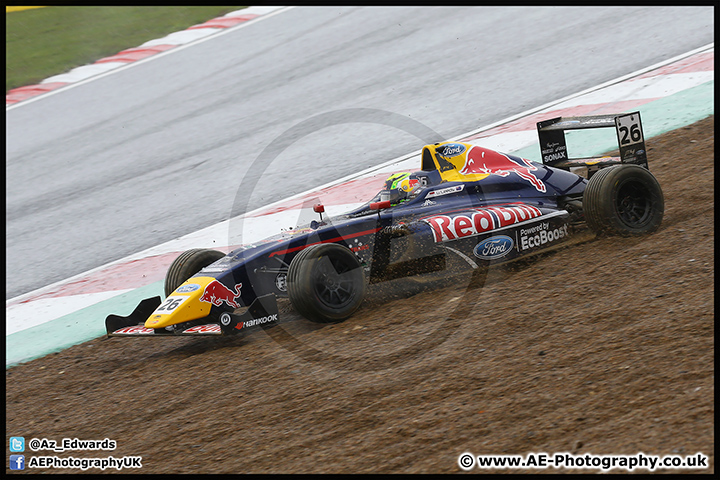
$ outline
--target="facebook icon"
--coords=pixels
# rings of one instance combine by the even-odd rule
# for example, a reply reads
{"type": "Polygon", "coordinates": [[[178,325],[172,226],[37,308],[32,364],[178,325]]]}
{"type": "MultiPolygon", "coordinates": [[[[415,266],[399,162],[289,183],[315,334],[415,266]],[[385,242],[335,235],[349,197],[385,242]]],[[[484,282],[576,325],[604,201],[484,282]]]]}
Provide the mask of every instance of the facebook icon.
{"type": "Polygon", "coordinates": [[[11,470],[24,470],[25,466],[25,456],[23,455],[10,455],[10,462],[9,466],[11,470]]]}

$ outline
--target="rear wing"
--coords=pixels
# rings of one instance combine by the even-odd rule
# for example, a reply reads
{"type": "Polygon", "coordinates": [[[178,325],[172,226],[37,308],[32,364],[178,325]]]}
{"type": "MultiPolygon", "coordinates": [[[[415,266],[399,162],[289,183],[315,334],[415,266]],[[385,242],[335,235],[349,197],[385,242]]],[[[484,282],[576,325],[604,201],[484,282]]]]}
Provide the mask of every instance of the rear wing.
{"type": "Polygon", "coordinates": [[[570,170],[571,167],[588,167],[588,177],[602,167],[614,164],[623,163],[636,164],[648,168],[646,149],[640,116],[640,111],[623,114],[565,117],[559,117],[538,122],[537,127],[543,165],[570,170]],[[617,134],[619,157],[568,158],[565,130],[615,127],[617,134]]]}

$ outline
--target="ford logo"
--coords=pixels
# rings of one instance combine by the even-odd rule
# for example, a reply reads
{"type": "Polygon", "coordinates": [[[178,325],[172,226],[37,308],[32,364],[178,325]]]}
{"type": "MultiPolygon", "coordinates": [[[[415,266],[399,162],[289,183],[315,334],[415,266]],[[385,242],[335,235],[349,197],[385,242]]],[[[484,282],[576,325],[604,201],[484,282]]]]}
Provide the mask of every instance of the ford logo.
{"type": "Polygon", "coordinates": [[[478,258],[488,260],[496,259],[507,255],[512,249],[514,245],[513,239],[507,236],[493,236],[477,244],[474,249],[474,253],[478,258]]]}
{"type": "Polygon", "coordinates": [[[188,284],[180,287],[175,291],[178,293],[187,293],[195,291],[199,289],[201,285],[195,284],[188,284]]]}
{"type": "Polygon", "coordinates": [[[464,145],[456,143],[445,144],[441,155],[446,158],[453,157],[457,156],[465,152],[466,148],[464,145]]]}

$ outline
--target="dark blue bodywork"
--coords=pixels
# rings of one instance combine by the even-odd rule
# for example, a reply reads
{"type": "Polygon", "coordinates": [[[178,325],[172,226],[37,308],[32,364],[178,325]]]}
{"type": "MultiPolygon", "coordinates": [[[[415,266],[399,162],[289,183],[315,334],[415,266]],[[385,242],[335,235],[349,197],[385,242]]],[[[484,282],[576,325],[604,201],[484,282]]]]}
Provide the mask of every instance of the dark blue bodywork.
{"type": "MultiPolygon", "coordinates": [[[[285,233],[273,236],[258,244],[239,248],[199,272],[196,276],[213,276],[227,286],[243,283],[241,299],[243,306],[248,306],[258,297],[271,293],[281,297],[287,295],[284,285],[284,277],[293,258],[307,246],[329,242],[345,245],[354,252],[364,267],[370,283],[378,282],[423,272],[422,260],[430,258],[439,259],[446,254],[442,242],[437,242],[428,219],[438,215],[453,216],[466,215],[484,207],[527,205],[536,206],[543,214],[525,222],[518,222],[501,230],[503,236],[517,236],[520,229],[529,230],[534,224],[547,223],[545,230],[554,230],[576,220],[566,208],[570,201],[581,199],[587,182],[585,178],[560,169],[534,164],[537,169],[534,173],[548,188],[542,193],[516,175],[494,176],[475,182],[442,182],[438,171],[417,171],[410,178],[423,179],[426,184],[414,197],[389,208],[372,209],[373,203],[379,201],[380,194],[363,206],[346,214],[327,219],[327,223],[314,222],[298,229],[301,233],[285,233]],[[417,256],[414,270],[412,261],[401,268],[393,268],[391,246],[393,239],[410,235],[417,256]],[[462,186],[462,190],[434,197],[433,192],[450,190],[462,186]]],[[[471,257],[477,258],[475,247],[489,237],[499,234],[496,229],[478,234],[443,242],[471,257]]],[[[505,262],[535,251],[537,247],[521,251],[521,241],[514,238],[515,250],[504,255],[491,263],[505,262]]]]}

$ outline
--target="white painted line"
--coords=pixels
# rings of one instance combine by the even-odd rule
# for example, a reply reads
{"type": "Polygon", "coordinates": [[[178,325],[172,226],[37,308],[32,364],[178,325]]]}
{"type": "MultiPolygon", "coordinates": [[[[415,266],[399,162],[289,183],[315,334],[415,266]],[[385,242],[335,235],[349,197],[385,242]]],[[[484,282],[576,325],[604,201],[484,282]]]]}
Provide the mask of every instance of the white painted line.
{"type": "Polygon", "coordinates": [[[286,8],[282,6],[249,6],[247,8],[231,12],[223,16],[226,17],[241,16],[253,14],[260,15],[265,15],[275,11],[276,10],[286,8]]]}
{"type": "Polygon", "coordinates": [[[78,82],[93,77],[98,76],[115,69],[128,65],[128,62],[105,62],[102,63],[86,65],[74,68],[70,72],[53,76],[41,81],[40,84],[59,82],[70,83],[78,82]]]}
{"type": "Polygon", "coordinates": [[[161,45],[182,45],[187,44],[217,33],[227,29],[219,28],[197,28],[190,30],[186,30],[172,33],[164,37],[151,40],[140,45],[140,48],[161,45]]]}

